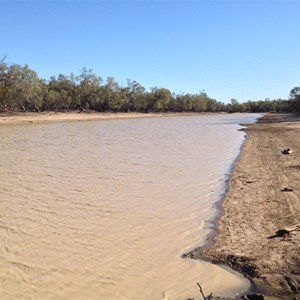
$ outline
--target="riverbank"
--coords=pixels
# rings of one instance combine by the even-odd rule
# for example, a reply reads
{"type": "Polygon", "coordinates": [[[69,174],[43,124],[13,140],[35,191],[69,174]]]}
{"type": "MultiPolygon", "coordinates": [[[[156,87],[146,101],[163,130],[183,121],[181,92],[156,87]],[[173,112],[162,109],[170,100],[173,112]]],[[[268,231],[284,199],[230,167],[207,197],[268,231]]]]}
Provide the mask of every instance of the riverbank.
{"type": "Polygon", "coordinates": [[[300,155],[300,115],[275,115],[269,114],[261,118],[258,123],[249,125],[245,130],[248,135],[229,182],[228,192],[222,205],[222,215],[218,223],[218,233],[213,240],[213,245],[196,249],[187,255],[193,258],[207,260],[217,264],[224,264],[241,273],[253,283],[252,293],[263,294],[263,298],[250,298],[254,299],[300,299],[300,155]]]}
{"type": "Polygon", "coordinates": [[[166,115],[162,113],[114,113],[83,112],[22,112],[9,112],[0,114],[0,125],[14,124],[35,123],[54,122],[77,121],[97,120],[116,119],[141,118],[142,117],[158,117],[166,115]]]}
{"type": "Polygon", "coordinates": [[[199,115],[203,115],[214,114],[212,113],[139,113],[135,112],[123,113],[117,113],[109,112],[111,113],[87,112],[78,112],[75,111],[71,112],[12,112],[0,113],[0,125],[35,123],[57,122],[76,121],[101,120],[116,119],[144,118],[163,117],[176,116],[199,115]]]}
{"type": "MultiPolygon", "coordinates": [[[[208,260],[218,264],[225,264],[242,273],[253,282],[253,289],[249,292],[267,295],[264,299],[299,299],[300,279],[300,230],[298,226],[300,222],[300,143],[299,139],[300,127],[300,117],[288,115],[267,115],[257,124],[248,125],[246,129],[247,138],[230,179],[228,192],[222,206],[224,213],[218,224],[219,233],[214,239],[214,244],[211,248],[197,249],[189,254],[190,257],[208,260]],[[281,152],[286,149],[291,149],[286,155],[281,152]]],[[[41,122],[71,121],[168,116],[183,115],[181,114],[148,114],[130,113],[126,114],[102,113],[24,113],[4,115],[0,114],[0,124],[15,124],[41,122]]]]}

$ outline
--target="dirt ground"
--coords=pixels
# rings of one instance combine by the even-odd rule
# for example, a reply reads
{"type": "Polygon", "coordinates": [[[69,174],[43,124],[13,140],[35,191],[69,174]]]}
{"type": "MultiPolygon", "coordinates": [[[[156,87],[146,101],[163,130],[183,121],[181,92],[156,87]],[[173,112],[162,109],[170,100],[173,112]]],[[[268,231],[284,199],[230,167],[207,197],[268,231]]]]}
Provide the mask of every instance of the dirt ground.
{"type": "Polygon", "coordinates": [[[225,264],[240,272],[250,279],[253,284],[252,290],[248,294],[256,294],[258,298],[244,297],[244,299],[300,299],[300,115],[278,115],[266,114],[258,123],[246,126],[247,138],[233,172],[229,182],[228,192],[222,205],[223,214],[218,223],[218,233],[214,238],[212,246],[196,249],[187,255],[193,258],[205,259],[217,264],[225,264]]]}

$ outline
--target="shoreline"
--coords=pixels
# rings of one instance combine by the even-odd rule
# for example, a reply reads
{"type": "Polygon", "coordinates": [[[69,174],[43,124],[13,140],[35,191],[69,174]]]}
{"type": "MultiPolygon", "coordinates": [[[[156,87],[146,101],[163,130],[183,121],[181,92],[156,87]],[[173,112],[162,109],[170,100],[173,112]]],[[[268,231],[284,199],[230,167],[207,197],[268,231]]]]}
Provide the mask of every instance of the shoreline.
{"type": "Polygon", "coordinates": [[[300,133],[300,116],[293,114],[266,114],[255,123],[249,125],[244,129],[247,134],[239,155],[233,166],[224,197],[218,207],[219,211],[214,219],[216,226],[208,237],[208,241],[204,246],[198,247],[183,256],[195,259],[201,259],[216,264],[228,266],[242,274],[251,281],[252,286],[246,294],[257,293],[263,298],[250,298],[254,299],[300,299],[300,174],[300,142],[298,138],[300,133]],[[286,155],[281,152],[288,147],[293,151],[286,155]]]}
{"type": "MultiPolygon", "coordinates": [[[[242,144],[238,155],[231,165],[224,192],[220,200],[216,205],[217,211],[211,222],[211,231],[206,238],[206,244],[182,255],[183,258],[201,259],[216,264],[227,266],[245,276],[251,283],[251,287],[245,294],[259,293],[264,298],[248,298],[252,299],[300,299],[300,155],[300,142],[298,138],[300,133],[300,115],[290,114],[266,114],[253,124],[242,124],[242,131],[246,131],[246,136],[242,144]],[[281,152],[288,147],[293,151],[286,155],[281,152]]],[[[36,123],[126,119],[131,118],[146,118],[207,115],[212,113],[205,114],[193,113],[123,113],[63,112],[13,113],[0,113],[0,125],[12,125],[36,123]]]]}
{"type": "MultiPolygon", "coordinates": [[[[196,247],[196,248],[188,252],[181,254],[182,258],[194,258],[203,260],[211,262],[209,259],[199,258],[194,257],[196,253],[198,255],[199,251],[203,251],[205,249],[209,249],[214,246],[216,237],[219,233],[219,228],[218,224],[224,213],[224,209],[223,204],[226,198],[227,194],[229,190],[229,186],[230,180],[240,156],[248,137],[249,136],[245,135],[244,140],[241,144],[238,153],[237,157],[233,160],[228,172],[224,175],[226,179],[224,179],[224,191],[220,196],[220,200],[215,203],[216,211],[212,218],[209,222],[211,224],[209,227],[210,231],[206,237],[206,241],[203,246],[196,247]]],[[[252,124],[239,124],[243,127],[237,131],[245,131],[245,127],[252,124]]],[[[257,122],[261,117],[260,117],[255,121],[257,122]]],[[[235,271],[234,269],[231,270],[235,271]]]]}
{"type": "Polygon", "coordinates": [[[148,113],[130,112],[126,113],[114,112],[107,112],[103,113],[97,112],[79,112],[74,111],[60,112],[12,112],[0,113],[0,126],[3,125],[21,124],[38,123],[63,122],[85,121],[106,120],[124,119],[141,118],[153,118],[164,117],[187,116],[193,116],[219,114],[223,114],[221,113],[180,113],[172,113],[168,112],[164,113],[148,113]]]}
{"type": "Polygon", "coordinates": [[[121,119],[153,117],[161,117],[165,114],[141,113],[113,113],[83,112],[69,111],[67,112],[14,112],[4,113],[0,114],[0,125],[22,124],[27,123],[39,123],[62,122],[71,122],[101,120],[121,119]]]}

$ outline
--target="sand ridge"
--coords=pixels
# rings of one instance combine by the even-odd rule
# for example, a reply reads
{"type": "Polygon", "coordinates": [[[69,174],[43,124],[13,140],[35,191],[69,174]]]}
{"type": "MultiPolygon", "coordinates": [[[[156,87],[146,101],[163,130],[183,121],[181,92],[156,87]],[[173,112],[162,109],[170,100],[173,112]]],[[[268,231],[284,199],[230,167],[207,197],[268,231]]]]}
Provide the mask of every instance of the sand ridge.
{"type": "Polygon", "coordinates": [[[218,233],[214,239],[212,247],[198,248],[187,255],[193,258],[206,259],[214,263],[227,265],[240,272],[252,281],[253,287],[249,293],[259,293],[264,295],[262,299],[300,299],[300,145],[300,115],[277,115],[267,114],[257,123],[246,126],[247,138],[230,180],[228,192],[222,205],[223,213],[218,223],[218,233]],[[285,149],[290,149],[289,154],[283,154],[285,149]]]}

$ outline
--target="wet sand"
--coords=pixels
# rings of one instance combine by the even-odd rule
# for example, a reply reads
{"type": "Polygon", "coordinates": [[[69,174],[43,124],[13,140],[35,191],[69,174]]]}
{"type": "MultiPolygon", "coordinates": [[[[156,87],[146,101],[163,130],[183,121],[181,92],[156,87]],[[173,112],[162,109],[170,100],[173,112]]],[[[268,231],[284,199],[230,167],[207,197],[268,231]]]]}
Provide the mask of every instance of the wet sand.
{"type": "Polygon", "coordinates": [[[261,297],[248,299],[300,299],[300,154],[300,115],[277,115],[267,114],[256,123],[246,127],[247,138],[229,181],[228,191],[221,207],[222,215],[218,223],[218,233],[213,239],[212,244],[205,247],[196,249],[188,254],[189,257],[203,259],[219,264],[225,264],[240,272],[252,282],[253,286],[249,294],[264,295],[261,297]],[[292,149],[286,154],[281,152],[286,149],[292,149]]]}

